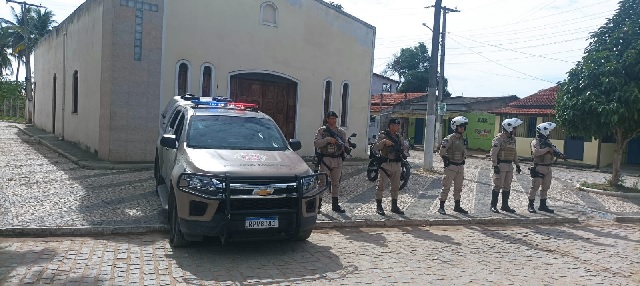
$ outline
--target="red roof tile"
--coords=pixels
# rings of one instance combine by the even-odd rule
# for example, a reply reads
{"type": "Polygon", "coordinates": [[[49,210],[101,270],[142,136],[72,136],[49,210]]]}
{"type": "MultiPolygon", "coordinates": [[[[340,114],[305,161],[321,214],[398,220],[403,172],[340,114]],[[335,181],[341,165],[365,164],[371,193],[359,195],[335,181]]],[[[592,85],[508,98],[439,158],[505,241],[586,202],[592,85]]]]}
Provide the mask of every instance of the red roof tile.
{"type": "Polygon", "coordinates": [[[556,95],[559,89],[559,86],[555,86],[553,87],[541,90],[531,95],[508,104],[508,106],[516,107],[537,106],[548,106],[552,107],[556,105],[555,104],[556,95]]]}
{"type": "Polygon", "coordinates": [[[513,115],[522,114],[526,114],[547,115],[552,115],[556,114],[554,109],[543,109],[521,108],[509,107],[505,107],[496,110],[490,111],[490,113],[495,114],[515,114],[513,115]]]}
{"type": "Polygon", "coordinates": [[[376,112],[393,106],[405,100],[415,99],[415,98],[426,95],[426,93],[385,93],[381,94],[371,95],[371,107],[370,111],[376,112]],[[382,97],[382,106],[379,104],[382,97]]]}

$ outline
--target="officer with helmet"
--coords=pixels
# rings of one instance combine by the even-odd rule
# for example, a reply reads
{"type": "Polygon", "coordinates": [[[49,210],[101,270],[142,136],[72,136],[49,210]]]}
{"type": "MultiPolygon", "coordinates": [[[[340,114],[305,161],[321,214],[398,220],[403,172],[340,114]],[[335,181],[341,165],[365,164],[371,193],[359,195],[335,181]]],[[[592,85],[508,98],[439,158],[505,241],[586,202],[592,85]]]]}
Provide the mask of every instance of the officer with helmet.
{"type": "Polygon", "coordinates": [[[468,119],[463,116],[457,116],[451,120],[451,127],[454,131],[453,133],[444,138],[441,145],[440,154],[444,163],[444,176],[442,182],[443,187],[439,197],[440,205],[438,213],[445,215],[446,213],[444,207],[452,182],[454,185],[454,199],[455,205],[453,210],[458,213],[467,214],[469,213],[460,206],[461,194],[464,176],[464,167],[466,156],[466,148],[467,142],[462,136],[465,131],[468,124],[468,119]]]}
{"type": "MultiPolygon", "coordinates": [[[[314,145],[319,151],[318,158],[320,162],[320,172],[324,172],[328,174],[331,184],[332,206],[332,210],[339,213],[345,213],[345,210],[340,206],[338,201],[343,162],[343,158],[346,146],[340,143],[340,139],[343,143],[347,141],[346,132],[341,128],[337,126],[337,121],[338,117],[337,113],[333,111],[329,111],[322,123],[326,124],[317,130],[314,141],[314,145]]],[[[319,187],[324,187],[325,180],[320,180],[319,187]]],[[[320,197],[319,210],[321,206],[322,200],[320,197]]]]}
{"type": "Polygon", "coordinates": [[[490,210],[495,213],[499,213],[497,208],[498,198],[500,194],[500,190],[502,190],[502,202],[500,210],[510,213],[515,213],[516,211],[510,207],[508,203],[510,195],[511,184],[513,177],[513,164],[515,164],[515,170],[519,175],[522,171],[518,161],[516,146],[516,139],[514,133],[517,127],[524,122],[517,118],[510,118],[505,120],[501,123],[503,132],[496,136],[492,141],[492,148],[490,152],[494,173],[493,178],[493,184],[492,197],[490,205],[490,210]]]}
{"type": "Polygon", "coordinates": [[[537,125],[536,130],[537,136],[531,143],[531,152],[533,159],[533,166],[531,170],[532,182],[532,186],[529,193],[528,211],[531,213],[536,213],[534,205],[536,193],[540,187],[540,202],[538,210],[550,213],[554,213],[554,210],[549,208],[547,205],[547,193],[550,187],[552,179],[552,172],[551,165],[554,160],[554,150],[548,139],[549,134],[556,126],[556,124],[551,122],[546,122],[541,124],[537,125]]]}

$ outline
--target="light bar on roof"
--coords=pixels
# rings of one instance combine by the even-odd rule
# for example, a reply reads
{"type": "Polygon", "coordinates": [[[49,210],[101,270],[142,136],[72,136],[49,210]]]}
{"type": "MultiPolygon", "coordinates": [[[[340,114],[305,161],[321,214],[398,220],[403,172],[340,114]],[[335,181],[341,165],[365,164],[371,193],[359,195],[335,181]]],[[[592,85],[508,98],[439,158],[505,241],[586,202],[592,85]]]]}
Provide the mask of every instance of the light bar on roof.
{"type": "Polygon", "coordinates": [[[234,102],[224,101],[209,101],[195,100],[190,101],[195,105],[197,106],[201,106],[222,107],[227,107],[240,109],[253,108],[257,108],[258,106],[257,104],[245,103],[234,102]]]}

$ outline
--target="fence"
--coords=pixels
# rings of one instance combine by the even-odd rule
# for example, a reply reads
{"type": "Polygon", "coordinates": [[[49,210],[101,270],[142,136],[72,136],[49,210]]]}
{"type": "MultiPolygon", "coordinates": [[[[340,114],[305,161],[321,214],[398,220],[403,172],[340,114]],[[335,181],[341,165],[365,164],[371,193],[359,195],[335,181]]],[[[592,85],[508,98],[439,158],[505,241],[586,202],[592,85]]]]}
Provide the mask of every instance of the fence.
{"type": "Polygon", "coordinates": [[[0,117],[5,118],[24,118],[25,106],[25,102],[24,98],[19,97],[11,98],[5,98],[0,104],[0,117]]]}

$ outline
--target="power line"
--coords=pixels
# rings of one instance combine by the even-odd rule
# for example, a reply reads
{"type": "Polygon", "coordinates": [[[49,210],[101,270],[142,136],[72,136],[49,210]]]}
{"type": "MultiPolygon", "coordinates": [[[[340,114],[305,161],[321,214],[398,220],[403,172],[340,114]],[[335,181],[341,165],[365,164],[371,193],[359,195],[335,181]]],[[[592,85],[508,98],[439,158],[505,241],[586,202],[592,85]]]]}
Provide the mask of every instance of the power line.
{"type": "MultiPolygon", "coordinates": [[[[472,50],[467,47],[469,50],[493,63],[513,71],[527,76],[538,80],[547,82],[552,83],[554,83],[538,77],[534,76],[528,74],[514,69],[495,61],[479,53],[472,50]]],[[[459,44],[464,47],[466,47],[466,46],[454,39],[451,39],[455,42],[459,44]]]]}

